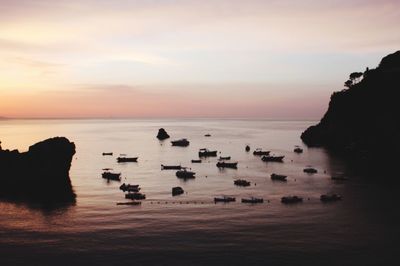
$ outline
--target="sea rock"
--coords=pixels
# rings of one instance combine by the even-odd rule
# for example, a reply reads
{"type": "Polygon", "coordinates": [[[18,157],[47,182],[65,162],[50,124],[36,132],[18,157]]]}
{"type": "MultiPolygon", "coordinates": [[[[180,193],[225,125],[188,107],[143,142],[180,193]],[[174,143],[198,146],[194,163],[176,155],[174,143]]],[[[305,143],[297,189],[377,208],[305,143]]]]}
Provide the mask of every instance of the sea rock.
{"type": "Polygon", "coordinates": [[[164,140],[169,138],[170,137],[169,135],[164,128],[160,128],[158,132],[157,137],[160,140],[164,140]]]}
{"type": "Polygon", "coordinates": [[[47,202],[70,201],[74,201],[76,196],[73,190],[69,176],[72,158],[75,153],[75,144],[64,137],[55,137],[40,142],[30,146],[28,151],[20,153],[18,150],[9,151],[0,149],[0,180],[1,184],[0,189],[0,197],[22,199],[46,201],[47,202]]]}
{"type": "Polygon", "coordinates": [[[302,133],[301,138],[306,145],[313,147],[325,147],[330,150],[339,152],[348,156],[366,161],[373,161],[386,160],[396,157],[390,156],[399,151],[400,107],[398,100],[397,94],[400,87],[400,50],[383,58],[381,62],[377,68],[369,70],[368,67],[364,73],[358,72],[352,73],[345,85],[349,88],[332,94],[328,110],[318,124],[310,127],[302,133]],[[363,79],[359,81],[359,75],[354,75],[360,73],[363,75],[363,79]]]}

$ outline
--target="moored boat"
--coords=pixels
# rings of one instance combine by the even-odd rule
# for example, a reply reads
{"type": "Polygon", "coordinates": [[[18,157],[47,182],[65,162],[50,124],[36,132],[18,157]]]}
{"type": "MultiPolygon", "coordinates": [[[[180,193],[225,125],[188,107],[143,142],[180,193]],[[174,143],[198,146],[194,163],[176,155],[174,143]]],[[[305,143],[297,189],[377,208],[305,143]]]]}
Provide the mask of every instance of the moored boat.
{"type": "Polygon", "coordinates": [[[127,162],[137,162],[138,158],[139,157],[118,157],[117,160],[118,163],[127,162]]]}
{"type": "Polygon", "coordinates": [[[308,168],[303,169],[303,172],[310,174],[313,174],[319,172],[314,168],[310,167],[306,167],[308,168]]]}
{"type": "Polygon", "coordinates": [[[285,204],[298,203],[303,201],[303,198],[296,196],[286,196],[281,198],[281,202],[285,204]]]}
{"type": "Polygon", "coordinates": [[[208,133],[203,136],[207,137],[211,137],[211,134],[208,133]]]}
{"type": "Polygon", "coordinates": [[[231,156],[227,156],[225,157],[221,156],[220,155],[219,160],[223,161],[221,160],[230,160],[231,158],[231,156]]]}
{"type": "Polygon", "coordinates": [[[259,156],[268,155],[270,154],[270,151],[263,151],[261,148],[257,148],[253,153],[253,155],[259,156]]]}
{"type": "Polygon", "coordinates": [[[323,202],[329,202],[341,200],[343,198],[340,195],[334,194],[329,195],[325,194],[324,194],[320,196],[320,200],[323,202]]]}
{"type": "Polygon", "coordinates": [[[135,185],[127,184],[123,183],[120,187],[120,190],[124,191],[125,193],[125,191],[132,192],[139,192],[141,188],[140,189],[139,185],[135,185]]]}
{"type": "Polygon", "coordinates": [[[232,197],[225,196],[221,197],[216,197],[214,198],[214,202],[232,202],[236,201],[236,198],[232,197]]]}
{"type": "Polygon", "coordinates": [[[114,154],[111,152],[103,152],[102,155],[105,156],[111,156],[114,154]]]}
{"type": "Polygon", "coordinates": [[[125,194],[125,198],[128,199],[137,200],[141,200],[146,198],[145,194],[140,193],[136,192],[132,193],[125,194]]]}
{"type": "Polygon", "coordinates": [[[114,173],[107,171],[106,171],[102,173],[102,178],[109,180],[111,180],[120,181],[121,179],[121,173],[114,173]]]}
{"type": "Polygon", "coordinates": [[[237,168],[238,162],[226,162],[222,161],[224,162],[219,162],[215,165],[219,168],[237,168]]]}
{"type": "Polygon", "coordinates": [[[182,187],[173,187],[172,190],[172,195],[174,196],[179,195],[184,193],[184,191],[182,187]]]}
{"type": "Polygon", "coordinates": [[[251,204],[258,203],[262,203],[264,202],[263,198],[260,198],[252,197],[250,198],[242,198],[241,201],[243,203],[253,203],[251,204]]]}
{"type": "Polygon", "coordinates": [[[284,156],[276,156],[266,155],[261,158],[263,160],[261,161],[268,162],[283,162],[283,160],[284,156]]]}
{"type": "Polygon", "coordinates": [[[132,201],[128,202],[117,202],[116,206],[117,205],[141,205],[141,201],[132,201]]]}
{"type": "Polygon", "coordinates": [[[245,146],[245,151],[248,152],[250,151],[250,146],[248,145],[245,146]]]}
{"type": "Polygon", "coordinates": [[[182,139],[173,141],[171,141],[172,146],[176,146],[185,147],[189,146],[190,142],[185,138],[182,139]]]}
{"type": "Polygon", "coordinates": [[[191,160],[192,163],[201,163],[203,161],[199,160],[191,160]]]}
{"type": "Polygon", "coordinates": [[[296,146],[294,150],[295,153],[303,153],[303,149],[298,146],[296,146]]]}
{"type": "Polygon", "coordinates": [[[271,178],[272,180],[287,181],[286,177],[287,179],[287,176],[285,175],[281,175],[273,173],[272,175],[271,173],[271,178]]]}
{"type": "Polygon", "coordinates": [[[195,178],[195,172],[189,171],[185,169],[181,170],[180,170],[176,172],[176,175],[178,178],[189,179],[195,178]]]}
{"type": "Polygon", "coordinates": [[[200,148],[198,155],[199,153],[199,157],[216,157],[217,155],[217,151],[215,150],[216,151],[211,151],[205,148],[201,149],[200,148]]]}
{"type": "Polygon", "coordinates": [[[249,181],[242,179],[238,179],[234,181],[234,184],[238,186],[250,186],[251,183],[249,181]]]}
{"type": "Polygon", "coordinates": [[[181,165],[165,165],[161,164],[161,170],[179,170],[183,168],[181,165]]]}

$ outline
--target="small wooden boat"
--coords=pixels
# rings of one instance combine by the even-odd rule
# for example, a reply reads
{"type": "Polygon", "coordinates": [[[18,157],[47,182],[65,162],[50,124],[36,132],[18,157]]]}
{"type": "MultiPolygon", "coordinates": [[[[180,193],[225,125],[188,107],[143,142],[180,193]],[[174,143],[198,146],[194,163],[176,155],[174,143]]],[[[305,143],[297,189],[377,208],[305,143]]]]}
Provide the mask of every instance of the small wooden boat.
{"type": "Polygon", "coordinates": [[[343,198],[340,195],[334,194],[329,195],[325,194],[324,194],[320,196],[320,200],[323,202],[331,202],[340,200],[343,198]]]}
{"type": "Polygon", "coordinates": [[[219,162],[215,165],[219,168],[232,168],[236,169],[238,164],[238,162],[226,162],[222,161],[224,162],[219,162]]]}
{"type": "Polygon", "coordinates": [[[217,155],[217,151],[211,151],[205,148],[201,149],[200,148],[198,155],[199,153],[199,157],[216,157],[217,155]]]}
{"type": "Polygon", "coordinates": [[[181,170],[183,167],[180,165],[165,165],[161,164],[161,170],[181,170]]]}
{"type": "Polygon", "coordinates": [[[211,137],[211,134],[208,133],[203,136],[207,137],[211,137]]]}
{"type": "Polygon", "coordinates": [[[132,192],[139,192],[141,188],[140,189],[139,185],[135,185],[127,184],[123,183],[120,187],[120,190],[124,191],[125,193],[125,191],[132,192]]]}
{"type": "Polygon", "coordinates": [[[273,173],[272,175],[271,173],[271,178],[272,180],[287,181],[286,178],[288,177],[285,175],[281,175],[273,173]]]}
{"type": "Polygon", "coordinates": [[[111,156],[114,154],[111,152],[103,152],[102,155],[105,156],[111,156]]]}
{"type": "Polygon", "coordinates": [[[306,167],[308,168],[303,169],[303,172],[310,174],[313,174],[319,172],[314,168],[310,167],[306,167]]]}
{"type": "Polygon", "coordinates": [[[253,153],[253,155],[259,156],[268,155],[270,154],[270,151],[263,151],[261,148],[257,148],[253,153]]]}
{"type": "Polygon", "coordinates": [[[172,190],[172,196],[174,196],[179,195],[184,193],[184,189],[183,191],[182,187],[173,187],[172,190]]]}
{"type": "Polygon", "coordinates": [[[190,142],[185,138],[183,139],[172,141],[171,142],[172,146],[176,146],[185,147],[189,146],[190,142]]]}
{"type": "Polygon", "coordinates": [[[190,179],[195,178],[195,172],[189,171],[188,172],[185,168],[184,170],[180,170],[176,172],[176,176],[179,178],[186,179],[190,179]]]}
{"type": "Polygon", "coordinates": [[[234,184],[238,186],[243,186],[247,187],[245,186],[250,186],[250,182],[243,179],[238,179],[234,181],[234,184]]]}
{"type": "Polygon", "coordinates": [[[266,155],[261,158],[263,160],[261,161],[268,162],[283,162],[283,160],[284,156],[274,156],[266,155]]]}
{"type": "Polygon", "coordinates": [[[102,178],[109,180],[111,180],[120,181],[121,179],[121,173],[114,173],[106,171],[102,173],[102,178]]]}
{"type": "Polygon", "coordinates": [[[285,204],[298,203],[303,201],[303,198],[296,196],[286,196],[281,198],[281,202],[285,204]]]}
{"type": "Polygon", "coordinates": [[[221,160],[230,160],[231,158],[231,156],[227,156],[225,157],[221,156],[220,155],[219,160],[223,161],[221,160]]]}
{"type": "Polygon", "coordinates": [[[137,200],[141,200],[146,198],[145,194],[140,193],[136,192],[132,193],[125,194],[125,198],[128,199],[137,200]]]}
{"type": "Polygon", "coordinates": [[[243,203],[249,203],[253,204],[258,203],[262,203],[264,202],[263,198],[260,198],[252,197],[250,198],[242,198],[241,201],[243,203]]]}
{"type": "Polygon", "coordinates": [[[246,145],[245,150],[247,152],[251,151],[250,150],[250,146],[248,145],[246,145]]]}
{"type": "Polygon", "coordinates": [[[141,205],[141,201],[132,201],[130,202],[117,202],[117,205],[141,205]]]}
{"type": "Polygon", "coordinates": [[[298,146],[296,146],[294,150],[295,153],[303,153],[303,149],[298,146]]]}
{"type": "Polygon", "coordinates": [[[232,202],[236,201],[236,198],[232,197],[225,196],[221,197],[216,197],[214,198],[214,202],[232,202]]]}
{"type": "Polygon", "coordinates": [[[118,157],[117,160],[118,163],[129,162],[137,162],[138,158],[139,157],[118,157]]]}
{"type": "Polygon", "coordinates": [[[203,161],[199,160],[191,160],[192,163],[201,163],[203,161]]]}

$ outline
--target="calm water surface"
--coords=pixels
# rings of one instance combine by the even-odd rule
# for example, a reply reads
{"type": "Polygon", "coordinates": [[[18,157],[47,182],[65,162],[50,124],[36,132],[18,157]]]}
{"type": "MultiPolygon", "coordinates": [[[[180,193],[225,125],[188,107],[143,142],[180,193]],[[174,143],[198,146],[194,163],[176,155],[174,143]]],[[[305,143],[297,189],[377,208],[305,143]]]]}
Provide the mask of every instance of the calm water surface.
{"type": "Polygon", "coordinates": [[[0,124],[0,138],[3,148],[25,150],[33,143],[54,136],[66,136],[78,146],[70,174],[77,197],[76,205],[48,207],[0,200],[0,265],[29,263],[34,265],[53,264],[153,264],[158,265],[181,264],[191,265],[204,264],[244,265],[248,264],[297,265],[309,264],[348,265],[371,265],[396,264],[399,247],[399,217],[396,202],[396,186],[382,181],[385,177],[370,178],[353,174],[340,159],[330,155],[323,149],[305,149],[303,154],[293,154],[293,145],[302,145],[299,137],[302,131],[314,122],[227,120],[2,120],[0,124]],[[122,173],[123,182],[140,185],[147,198],[140,206],[117,206],[116,202],[125,202],[124,193],[118,189],[121,183],[103,180],[100,175],[106,166],[122,173]],[[230,156],[239,163],[238,169],[217,170],[215,158],[206,159],[200,164],[192,164],[190,159],[198,159],[197,150],[204,147],[221,151],[221,156],[230,156]],[[284,163],[265,163],[243,149],[247,143],[253,148],[260,147],[285,156],[284,163]],[[174,171],[161,171],[160,164],[179,164],[190,167],[196,174],[196,179],[185,181],[177,179],[174,171]],[[172,140],[185,137],[190,140],[190,147],[172,147],[169,140],[160,143],[155,137],[160,126],[166,128],[172,140]],[[320,203],[319,196],[324,193],[337,193],[343,195],[343,201],[327,204],[320,203]],[[280,198],[286,195],[298,195],[306,198],[304,203],[288,206],[280,203],[280,198]],[[213,197],[222,195],[236,196],[238,202],[226,204],[214,204],[213,197]],[[267,202],[256,205],[241,204],[239,199],[249,196],[263,197],[267,202]],[[139,157],[138,163],[116,164],[116,157],[120,154],[139,157]],[[288,174],[288,183],[272,182],[269,177],[271,173],[288,174]],[[252,182],[251,187],[235,187],[233,181],[238,178],[244,178],[252,182]],[[347,182],[333,182],[330,175],[343,173],[349,177],[347,182]],[[182,186],[186,193],[172,198],[171,188],[175,186],[182,186]],[[301,170],[309,164],[319,170],[316,175],[307,175],[301,170]],[[100,155],[109,151],[114,153],[113,157],[100,155]],[[212,137],[203,137],[208,132],[212,137]]]}

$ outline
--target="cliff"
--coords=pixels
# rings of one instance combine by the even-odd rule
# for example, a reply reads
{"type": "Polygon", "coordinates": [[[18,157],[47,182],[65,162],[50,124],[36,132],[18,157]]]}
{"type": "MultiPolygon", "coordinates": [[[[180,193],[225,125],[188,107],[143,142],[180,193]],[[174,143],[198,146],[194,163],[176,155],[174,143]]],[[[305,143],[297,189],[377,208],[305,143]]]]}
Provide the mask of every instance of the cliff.
{"type": "Polygon", "coordinates": [[[349,88],[332,94],[330,101],[328,110],[318,124],[310,127],[306,131],[302,133],[301,138],[306,145],[313,147],[325,147],[329,149],[346,155],[347,156],[365,161],[387,160],[394,157],[392,155],[399,150],[400,106],[398,102],[397,94],[400,87],[400,50],[383,58],[377,68],[371,70],[367,69],[364,73],[358,72],[352,73],[349,80],[344,84],[349,88]]]}
{"type": "Polygon", "coordinates": [[[30,146],[28,151],[21,153],[17,150],[9,151],[0,149],[0,197],[22,199],[37,200],[50,202],[65,201],[74,201],[76,196],[73,191],[69,175],[72,158],[75,153],[75,145],[67,139],[63,137],[57,137],[48,139],[30,146]]]}

